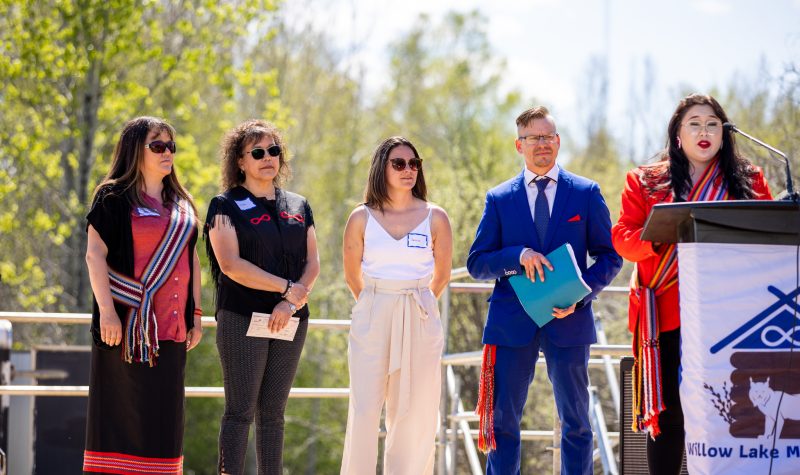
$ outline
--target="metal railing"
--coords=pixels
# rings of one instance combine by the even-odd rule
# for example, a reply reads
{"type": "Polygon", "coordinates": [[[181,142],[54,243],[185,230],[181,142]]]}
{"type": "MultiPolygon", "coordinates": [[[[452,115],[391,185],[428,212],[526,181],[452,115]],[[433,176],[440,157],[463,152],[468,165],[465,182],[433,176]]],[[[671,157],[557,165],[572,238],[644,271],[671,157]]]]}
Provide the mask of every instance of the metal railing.
{"type": "MultiPolygon", "coordinates": [[[[442,362],[444,373],[440,411],[441,416],[439,436],[437,442],[437,474],[442,475],[455,473],[458,438],[462,438],[470,472],[474,474],[484,473],[473,441],[478,438],[478,430],[471,428],[469,424],[478,420],[473,411],[466,411],[460,395],[460,382],[453,370],[453,366],[480,366],[483,352],[477,351],[447,354],[451,293],[489,293],[493,287],[492,283],[454,281],[469,276],[465,267],[453,269],[450,282],[441,299],[441,317],[445,338],[442,362]]],[[[604,367],[615,408],[619,407],[619,395],[614,367],[619,365],[619,359],[611,359],[631,355],[630,345],[608,345],[601,327],[599,332],[601,344],[591,344],[589,365],[604,367]]],[[[594,453],[602,462],[606,474],[617,474],[611,439],[618,439],[619,433],[607,429],[595,388],[591,388],[592,424],[598,439],[599,448],[594,453]]],[[[91,315],[86,313],[0,312],[0,320],[7,320],[13,323],[55,323],[65,325],[91,323],[91,315]]],[[[70,396],[83,397],[88,395],[88,386],[0,385],[0,395],[19,396],[70,396]]],[[[560,425],[556,414],[552,430],[521,430],[521,439],[528,441],[552,441],[553,473],[560,473],[560,425]]],[[[291,388],[289,398],[349,398],[349,388],[291,388]]],[[[309,319],[309,329],[347,331],[350,327],[350,319],[309,319]]],[[[223,387],[185,387],[186,397],[224,397],[223,387]]],[[[202,327],[216,327],[215,317],[203,316],[202,327]]],[[[621,287],[607,287],[603,293],[627,293],[629,289],[621,287]]],[[[536,365],[546,364],[544,358],[540,357],[536,365]]]]}

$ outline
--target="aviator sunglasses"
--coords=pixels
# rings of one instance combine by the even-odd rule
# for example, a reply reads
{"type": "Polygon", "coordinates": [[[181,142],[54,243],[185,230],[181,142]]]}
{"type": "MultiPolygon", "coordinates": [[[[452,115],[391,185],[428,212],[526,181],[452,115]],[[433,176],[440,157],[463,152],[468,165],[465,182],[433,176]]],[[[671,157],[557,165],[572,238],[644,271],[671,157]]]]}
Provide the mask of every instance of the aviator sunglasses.
{"type": "Polygon", "coordinates": [[[414,171],[419,171],[422,167],[422,158],[412,158],[406,161],[405,159],[401,158],[391,158],[389,160],[393,169],[397,171],[404,171],[407,167],[414,171]]]}
{"type": "Polygon", "coordinates": [[[276,144],[274,144],[265,149],[260,147],[254,148],[246,153],[250,153],[253,159],[260,160],[264,158],[267,153],[272,157],[277,157],[281,154],[282,150],[280,146],[276,144]]]}
{"type": "Polygon", "coordinates": [[[145,147],[155,153],[160,154],[164,153],[168,149],[171,153],[176,154],[176,142],[171,140],[166,142],[160,140],[156,140],[145,145],[145,147]]]}

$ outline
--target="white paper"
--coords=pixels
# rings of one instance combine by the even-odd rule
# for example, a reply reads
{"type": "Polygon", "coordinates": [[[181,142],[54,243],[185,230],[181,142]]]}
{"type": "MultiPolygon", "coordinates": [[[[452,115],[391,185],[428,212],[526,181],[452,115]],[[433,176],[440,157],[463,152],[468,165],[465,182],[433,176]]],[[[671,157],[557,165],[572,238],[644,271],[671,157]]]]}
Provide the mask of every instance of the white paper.
{"type": "Polygon", "coordinates": [[[243,200],[234,200],[238,207],[242,210],[248,210],[253,208],[256,206],[254,202],[248,197],[243,200]]]}
{"type": "Polygon", "coordinates": [[[291,317],[285,327],[278,332],[272,332],[269,328],[269,322],[271,318],[271,314],[253,312],[250,324],[246,336],[262,338],[270,338],[291,341],[293,341],[298,327],[299,321],[299,317],[291,317]]]}

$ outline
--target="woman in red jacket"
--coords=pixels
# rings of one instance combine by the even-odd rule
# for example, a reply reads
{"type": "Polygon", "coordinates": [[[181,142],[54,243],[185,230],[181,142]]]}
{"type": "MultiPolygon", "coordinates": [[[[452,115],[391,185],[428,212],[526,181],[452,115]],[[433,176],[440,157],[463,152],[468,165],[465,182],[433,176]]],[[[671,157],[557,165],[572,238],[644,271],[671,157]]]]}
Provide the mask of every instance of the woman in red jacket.
{"type": "Polygon", "coordinates": [[[629,328],[632,333],[636,363],[634,369],[634,430],[647,430],[651,436],[647,443],[648,466],[651,474],[679,474],[684,444],[683,414],[679,397],[680,336],[679,291],[677,264],[677,250],[674,244],[654,243],[640,239],[644,224],[653,206],[659,203],[745,199],[772,199],[763,173],[738,153],[732,132],[725,130],[722,125],[729,120],[719,103],[712,96],[693,94],[682,99],[668,124],[668,136],[665,149],[658,154],[659,162],[638,167],[627,174],[619,221],[612,227],[612,237],[616,252],[636,264],[632,278],[629,309],[629,328]]]}

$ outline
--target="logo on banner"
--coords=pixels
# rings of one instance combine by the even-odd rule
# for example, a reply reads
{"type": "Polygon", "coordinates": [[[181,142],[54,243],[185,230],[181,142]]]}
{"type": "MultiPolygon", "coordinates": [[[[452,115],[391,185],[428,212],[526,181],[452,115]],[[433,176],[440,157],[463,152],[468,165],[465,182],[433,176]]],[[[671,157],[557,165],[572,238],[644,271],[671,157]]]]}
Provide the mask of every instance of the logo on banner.
{"type": "Polygon", "coordinates": [[[731,436],[738,438],[763,439],[800,439],[800,318],[800,307],[796,302],[800,288],[795,289],[787,294],[772,285],[766,288],[777,300],[710,348],[712,354],[728,355],[731,365],[730,384],[726,381],[716,388],[707,382],[703,385],[711,396],[711,401],[721,417],[728,423],[731,436]]]}

